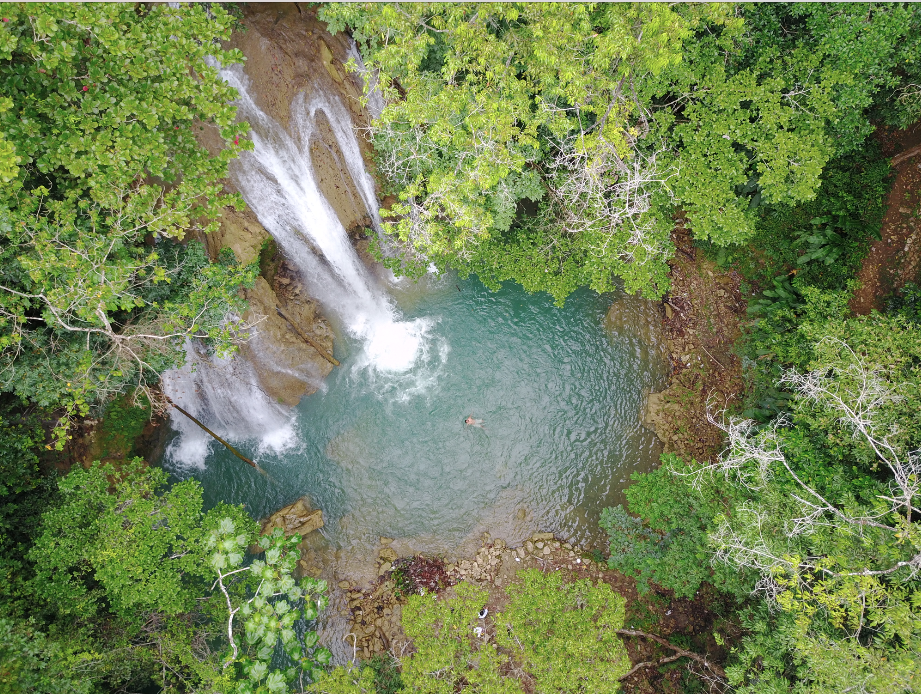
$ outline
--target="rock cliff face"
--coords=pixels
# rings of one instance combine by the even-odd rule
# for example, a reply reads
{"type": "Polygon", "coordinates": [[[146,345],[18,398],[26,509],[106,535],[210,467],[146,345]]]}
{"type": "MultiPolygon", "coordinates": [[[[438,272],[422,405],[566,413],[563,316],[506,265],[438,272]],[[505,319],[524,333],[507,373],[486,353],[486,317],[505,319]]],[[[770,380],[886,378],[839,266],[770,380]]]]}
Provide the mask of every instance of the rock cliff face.
{"type": "MultiPolygon", "coordinates": [[[[298,329],[312,338],[331,353],[333,348],[333,335],[328,323],[319,313],[316,302],[303,295],[299,284],[286,286],[287,292],[275,291],[261,275],[252,289],[245,290],[250,309],[245,317],[251,323],[257,321],[253,337],[241,347],[241,353],[254,366],[263,390],[278,402],[291,406],[297,405],[303,395],[313,393],[322,380],[332,369],[332,364],[302,339],[288,322],[277,313],[276,307],[280,306],[297,324],[298,329]]],[[[283,278],[276,277],[276,282],[283,278]]]]}
{"type": "MultiPolygon", "coordinates": [[[[367,115],[360,106],[361,80],[345,71],[350,44],[346,35],[332,36],[311,10],[292,3],[245,7],[244,31],[234,34],[229,47],[240,49],[246,57],[244,72],[251,81],[258,105],[270,116],[288,128],[291,102],[300,94],[336,94],[348,108],[356,125],[367,124],[367,115]]],[[[295,406],[304,395],[312,394],[332,369],[331,363],[296,333],[306,334],[330,354],[333,350],[333,331],[314,300],[308,296],[300,277],[280,256],[262,264],[262,275],[246,294],[250,307],[246,319],[257,323],[251,339],[242,347],[241,354],[255,366],[261,388],[271,397],[286,405],[295,406]],[[297,323],[297,331],[276,312],[276,306],[297,323]]],[[[363,202],[344,164],[343,158],[329,125],[322,120],[310,152],[320,187],[345,228],[354,233],[370,225],[363,202]]],[[[259,260],[271,237],[251,210],[238,211],[227,207],[222,216],[220,229],[203,239],[212,259],[224,248],[230,248],[240,263],[248,264],[259,260]]],[[[201,134],[205,146],[216,147],[217,139],[206,130],[201,134]]],[[[224,181],[226,192],[238,192],[230,179],[224,181]]]]}
{"type": "MultiPolygon", "coordinates": [[[[315,8],[304,8],[298,2],[245,6],[244,31],[236,33],[229,46],[240,49],[246,57],[244,71],[253,84],[257,103],[262,110],[285,127],[289,127],[290,107],[296,95],[303,94],[309,99],[315,94],[336,95],[349,110],[356,128],[368,124],[368,114],[360,105],[362,84],[358,75],[346,73],[345,64],[349,61],[350,40],[345,34],[331,35],[315,15],[315,8]]],[[[311,156],[321,190],[338,215],[344,227],[350,231],[367,226],[370,222],[360,196],[345,167],[343,156],[327,123],[321,118],[319,132],[311,147],[311,156]]]]}

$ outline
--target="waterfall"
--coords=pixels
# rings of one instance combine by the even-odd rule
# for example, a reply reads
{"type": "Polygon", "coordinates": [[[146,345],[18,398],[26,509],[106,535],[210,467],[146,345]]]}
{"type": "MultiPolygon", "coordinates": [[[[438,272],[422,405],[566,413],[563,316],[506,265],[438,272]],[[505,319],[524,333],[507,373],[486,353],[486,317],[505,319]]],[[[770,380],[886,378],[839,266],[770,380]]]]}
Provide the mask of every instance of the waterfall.
{"type": "MultiPolygon", "coordinates": [[[[280,452],[291,447],[295,441],[293,412],[273,401],[258,387],[258,378],[251,364],[244,359],[236,358],[226,359],[208,355],[199,342],[187,341],[185,346],[186,360],[182,368],[166,371],[162,377],[162,387],[168,397],[207,425],[220,436],[229,440],[258,440],[260,452],[268,450],[280,452]]],[[[196,424],[180,413],[171,410],[171,426],[179,434],[171,443],[167,451],[168,459],[184,467],[203,467],[214,440],[196,424]]]]}
{"type": "MultiPolygon", "coordinates": [[[[426,340],[432,320],[401,321],[398,310],[361,261],[335,211],[322,194],[311,160],[311,143],[319,139],[319,115],[325,116],[341,153],[345,168],[376,231],[380,224],[373,178],[367,173],[348,110],[334,95],[313,94],[309,100],[300,93],[291,105],[288,131],[261,110],[250,93],[248,80],[239,65],[219,71],[222,77],[240,93],[236,103],[239,116],[250,123],[255,150],[243,153],[231,166],[231,178],[246,202],[300,273],[310,293],[361,347],[362,352],[355,360],[355,369],[368,371],[381,392],[392,391],[398,381],[407,395],[418,391],[433,378],[431,362],[444,363],[448,346],[441,344],[432,356],[426,340]],[[406,383],[403,378],[416,364],[423,364],[423,372],[406,383]]],[[[240,357],[228,360],[208,358],[197,345],[188,344],[186,366],[163,375],[163,389],[168,396],[229,440],[257,439],[261,449],[282,450],[294,442],[293,412],[273,401],[259,389],[254,368],[240,357]]],[[[166,452],[169,459],[181,465],[202,466],[211,445],[206,434],[176,413],[171,422],[179,434],[166,452]]]]}
{"type": "Polygon", "coordinates": [[[246,77],[239,65],[221,71],[222,77],[239,92],[238,114],[250,123],[255,150],[243,153],[232,166],[231,178],[263,225],[300,271],[310,291],[328,311],[333,313],[351,335],[361,341],[369,364],[381,371],[405,371],[413,366],[420,354],[427,325],[424,321],[401,321],[395,308],[361,262],[333,208],[321,193],[315,172],[311,166],[310,145],[317,138],[318,116],[323,113],[330,125],[349,174],[375,227],[380,226],[373,180],[366,171],[349,113],[335,96],[316,94],[308,101],[302,93],[291,104],[289,132],[257,106],[249,91],[246,77]]]}

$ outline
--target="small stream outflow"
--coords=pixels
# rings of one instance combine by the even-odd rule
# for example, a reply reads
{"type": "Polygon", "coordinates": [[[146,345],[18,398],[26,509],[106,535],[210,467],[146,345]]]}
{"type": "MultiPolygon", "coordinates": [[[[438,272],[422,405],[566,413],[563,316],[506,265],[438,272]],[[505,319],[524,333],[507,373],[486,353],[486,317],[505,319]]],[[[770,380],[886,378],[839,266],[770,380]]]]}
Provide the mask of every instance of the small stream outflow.
{"type": "MultiPolygon", "coordinates": [[[[336,212],[323,195],[311,156],[311,145],[330,146],[322,141],[320,123],[324,117],[334,138],[344,170],[339,174],[349,177],[376,231],[380,224],[373,178],[367,173],[349,113],[336,96],[317,93],[308,100],[301,92],[291,105],[288,130],[257,107],[242,67],[232,66],[219,74],[239,92],[238,115],[250,123],[255,150],[243,153],[231,166],[231,177],[246,202],[301,275],[310,294],[318,299],[327,314],[361,345],[362,353],[355,360],[357,366],[385,374],[404,374],[427,355],[426,336],[432,322],[422,319],[404,322],[386,292],[361,262],[336,212]]],[[[278,451],[293,443],[292,413],[266,396],[259,388],[254,368],[239,357],[231,360],[206,359],[198,346],[187,345],[187,365],[164,375],[162,384],[167,395],[229,440],[258,439],[261,446],[278,451]]],[[[167,452],[169,458],[178,464],[202,466],[210,448],[206,433],[177,415],[171,422],[180,435],[167,452]]]]}

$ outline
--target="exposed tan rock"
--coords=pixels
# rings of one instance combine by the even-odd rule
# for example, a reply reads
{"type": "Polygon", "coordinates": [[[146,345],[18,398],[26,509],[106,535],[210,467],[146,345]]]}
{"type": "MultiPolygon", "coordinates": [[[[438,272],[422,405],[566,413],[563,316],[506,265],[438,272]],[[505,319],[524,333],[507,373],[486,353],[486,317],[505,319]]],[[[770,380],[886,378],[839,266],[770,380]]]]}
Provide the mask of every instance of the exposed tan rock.
{"type": "Polygon", "coordinates": [[[276,528],[281,528],[287,537],[296,534],[303,536],[322,527],[324,523],[322,516],[322,511],[311,509],[306,499],[302,498],[271,515],[262,525],[262,535],[269,534],[276,528]]]}
{"type": "Polygon", "coordinates": [[[253,262],[259,257],[260,250],[263,244],[270,236],[259,221],[254,212],[248,208],[241,212],[227,206],[222,212],[219,231],[204,235],[204,242],[211,258],[216,258],[222,248],[230,248],[239,262],[245,266],[253,262]]]}
{"type": "Polygon", "coordinates": [[[379,558],[384,562],[395,562],[398,556],[395,550],[388,546],[380,550],[378,554],[379,558]]]}
{"type": "Polygon", "coordinates": [[[674,418],[680,411],[680,404],[666,401],[667,391],[657,393],[650,393],[647,398],[646,409],[643,421],[644,425],[656,432],[657,436],[664,441],[668,440],[674,418]]]}
{"type": "Polygon", "coordinates": [[[304,341],[276,311],[276,306],[281,305],[287,315],[298,322],[298,328],[331,353],[333,349],[332,332],[327,322],[317,314],[317,303],[287,285],[282,300],[262,277],[258,277],[253,288],[245,291],[250,308],[245,317],[250,322],[258,321],[252,338],[242,346],[241,352],[253,365],[259,378],[259,384],[266,394],[280,402],[292,406],[296,405],[304,395],[315,392],[319,383],[332,371],[332,365],[311,346],[304,341]]]}
{"type": "MultiPolygon", "coordinates": [[[[292,104],[295,98],[311,98],[316,92],[337,95],[352,115],[355,125],[362,126],[368,122],[367,114],[360,104],[362,85],[359,77],[346,71],[350,38],[344,33],[333,35],[326,30],[326,25],[316,18],[316,9],[304,7],[294,3],[280,3],[268,5],[252,4],[244,8],[246,32],[235,32],[229,47],[240,49],[247,58],[244,69],[246,74],[258,87],[255,98],[260,108],[285,127],[289,126],[292,104]]],[[[325,119],[321,118],[310,149],[320,188],[346,229],[351,230],[366,225],[367,214],[360,197],[343,164],[343,157],[325,119]]]]}
{"type": "MultiPolygon", "coordinates": [[[[331,35],[316,15],[316,10],[292,2],[269,5],[249,5],[244,8],[245,31],[235,33],[226,47],[238,49],[247,57],[243,70],[255,86],[254,97],[261,109],[285,127],[290,128],[291,106],[296,99],[310,99],[317,94],[338,97],[351,114],[354,125],[367,125],[369,115],[361,104],[362,78],[345,70],[350,44],[347,34],[331,35]]],[[[317,303],[308,296],[297,278],[289,273],[275,277],[275,265],[245,294],[250,304],[247,320],[260,319],[253,338],[241,350],[257,371],[260,387],[271,397],[284,404],[295,406],[303,396],[314,393],[333,366],[308,344],[275,312],[278,305],[296,322],[298,329],[332,355],[332,332],[326,320],[317,311],[317,303]]],[[[351,179],[328,120],[320,113],[311,144],[312,165],[320,188],[345,228],[355,235],[371,223],[355,182],[351,179]]],[[[258,260],[263,243],[271,237],[251,210],[224,209],[219,230],[201,237],[211,257],[216,258],[222,248],[231,248],[239,262],[248,264],[258,260]]],[[[197,133],[202,144],[214,155],[224,146],[216,129],[206,123],[197,133]]],[[[223,185],[227,193],[238,192],[229,177],[223,185]]],[[[369,155],[368,144],[360,139],[363,154],[369,155]]]]}

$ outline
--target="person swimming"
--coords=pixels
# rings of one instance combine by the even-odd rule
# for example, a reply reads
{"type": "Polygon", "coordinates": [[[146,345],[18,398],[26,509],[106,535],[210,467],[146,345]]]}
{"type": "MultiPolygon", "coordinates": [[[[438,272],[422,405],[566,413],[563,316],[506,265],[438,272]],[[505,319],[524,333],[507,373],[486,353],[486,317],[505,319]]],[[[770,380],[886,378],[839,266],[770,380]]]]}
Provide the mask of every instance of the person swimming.
{"type": "Polygon", "coordinates": [[[465,420],[465,424],[469,426],[474,426],[478,427],[482,429],[484,420],[480,419],[475,419],[471,416],[468,416],[465,420]]]}

